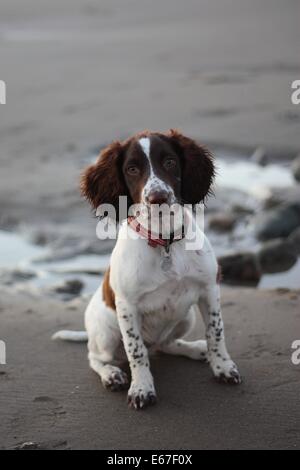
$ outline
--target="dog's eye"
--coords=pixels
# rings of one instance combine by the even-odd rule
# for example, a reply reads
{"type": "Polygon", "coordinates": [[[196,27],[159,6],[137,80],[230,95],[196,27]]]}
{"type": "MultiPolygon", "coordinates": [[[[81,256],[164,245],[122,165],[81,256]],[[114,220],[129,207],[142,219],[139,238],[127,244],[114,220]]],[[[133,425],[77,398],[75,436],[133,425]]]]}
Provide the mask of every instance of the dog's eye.
{"type": "Polygon", "coordinates": [[[133,165],[129,165],[126,170],[128,174],[134,176],[139,174],[139,168],[137,166],[133,165]]]}
{"type": "Polygon", "coordinates": [[[176,159],[171,157],[167,157],[164,161],[163,164],[166,169],[171,169],[176,167],[177,163],[176,159]]]}

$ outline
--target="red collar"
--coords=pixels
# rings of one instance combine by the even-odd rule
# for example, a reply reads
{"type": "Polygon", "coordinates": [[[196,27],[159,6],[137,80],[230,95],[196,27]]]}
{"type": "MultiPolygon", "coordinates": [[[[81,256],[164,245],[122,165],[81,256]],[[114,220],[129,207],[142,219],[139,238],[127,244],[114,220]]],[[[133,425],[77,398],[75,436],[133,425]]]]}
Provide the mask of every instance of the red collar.
{"type": "Polygon", "coordinates": [[[145,229],[136,219],[134,216],[128,216],[127,221],[128,225],[144,239],[148,240],[148,245],[152,247],[162,246],[166,248],[168,252],[169,247],[173,242],[178,241],[184,238],[183,229],[181,234],[175,236],[172,232],[169,239],[163,238],[161,234],[157,237],[153,236],[150,230],[145,229]]]}

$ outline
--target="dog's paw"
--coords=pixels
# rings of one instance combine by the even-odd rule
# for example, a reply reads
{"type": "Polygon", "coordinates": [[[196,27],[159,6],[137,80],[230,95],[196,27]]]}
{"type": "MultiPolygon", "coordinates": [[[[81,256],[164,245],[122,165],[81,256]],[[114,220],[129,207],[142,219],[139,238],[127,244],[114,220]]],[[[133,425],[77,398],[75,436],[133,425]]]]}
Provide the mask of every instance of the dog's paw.
{"type": "Polygon", "coordinates": [[[238,369],[236,365],[231,359],[224,361],[218,361],[211,364],[213,371],[215,377],[218,382],[225,383],[233,385],[239,385],[242,381],[238,369]]]}
{"type": "Polygon", "coordinates": [[[139,384],[132,384],[128,393],[128,398],[127,400],[129,407],[138,410],[155,404],[157,400],[156,394],[154,388],[145,387],[139,384]]]}
{"type": "Polygon", "coordinates": [[[110,366],[110,368],[107,372],[102,378],[102,383],[105,388],[111,391],[118,391],[127,390],[129,387],[129,383],[128,379],[127,374],[117,367],[110,366]]]}

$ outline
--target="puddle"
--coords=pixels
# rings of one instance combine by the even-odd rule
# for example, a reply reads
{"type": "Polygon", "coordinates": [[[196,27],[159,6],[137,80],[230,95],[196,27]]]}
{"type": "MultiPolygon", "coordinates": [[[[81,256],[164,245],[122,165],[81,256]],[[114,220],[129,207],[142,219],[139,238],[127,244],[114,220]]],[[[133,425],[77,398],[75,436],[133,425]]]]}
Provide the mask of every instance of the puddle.
{"type": "Polygon", "coordinates": [[[102,275],[109,263],[109,255],[98,256],[92,255],[77,256],[70,260],[65,261],[45,262],[37,261],[48,255],[48,250],[31,244],[25,239],[21,235],[0,230],[0,270],[4,278],[4,284],[10,285],[11,284],[17,285],[19,289],[23,288],[34,293],[39,291],[39,289],[46,289],[50,292],[51,288],[73,279],[80,280],[84,286],[81,294],[89,294],[95,291],[101,281],[102,275]],[[10,271],[14,271],[10,279],[10,271]]]}
{"type": "Polygon", "coordinates": [[[274,274],[270,275],[264,275],[261,280],[258,286],[259,289],[270,289],[279,288],[300,289],[300,259],[298,259],[298,262],[288,271],[281,273],[274,274]]]}
{"type": "Polygon", "coordinates": [[[35,257],[42,256],[46,251],[38,246],[32,245],[25,240],[20,236],[16,234],[9,232],[0,231],[0,268],[14,268],[27,269],[31,259],[35,257]]]}
{"type": "Polygon", "coordinates": [[[104,255],[100,256],[94,255],[82,255],[72,258],[74,259],[61,261],[35,263],[35,265],[39,267],[52,273],[60,274],[71,273],[69,274],[87,273],[91,275],[97,275],[104,272],[109,264],[110,255],[104,255]]]}
{"type": "MultiPolygon", "coordinates": [[[[92,294],[100,284],[102,275],[109,263],[110,255],[89,255],[75,256],[70,259],[59,261],[41,261],[50,254],[46,248],[33,245],[17,234],[0,231],[0,271],[17,270],[34,274],[26,279],[21,277],[12,278],[12,284],[25,289],[35,291],[44,290],[48,292],[54,286],[62,284],[66,281],[74,279],[82,281],[84,285],[82,294],[92,294]]],[[[226,159],[218,157],[218,175],[216,183],[218,187],[245,191],[246,187],[250,198],[255,206],[259,200],[267,195],[270,188],[291,187],[294,183],[288,166],[272,164],[262,167],[250,161],[240,160],[231,157],[226,159]]],[[[209,230],[208,236],[218,256],[241,250],[253,251],[257,249],[258,243],[249,227],[243,221],[238,223],[233,232],[229,234],[218,234],[209,230]]],[[[258,286],[262,289],[282,287],[293,288],[300,288],[300,261],[289,271],[284,273],[265,275],[258,286]]],[[[89,160],[94,160],[96,156],[92,155],[89,160]]]]}

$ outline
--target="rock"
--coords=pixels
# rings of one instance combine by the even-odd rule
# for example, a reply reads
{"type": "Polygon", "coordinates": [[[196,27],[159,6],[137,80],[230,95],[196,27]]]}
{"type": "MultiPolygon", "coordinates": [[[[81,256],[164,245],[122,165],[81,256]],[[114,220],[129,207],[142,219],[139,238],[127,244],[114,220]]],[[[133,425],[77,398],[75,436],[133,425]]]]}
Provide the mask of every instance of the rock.
{"type": "Polygon", "coordinates": [[[16,270],[2,270],[0,273],[0,278],[1,282],[5,285],[12,285],[16,283],[23,282],[33,279],[36,275],[34,272],[30,271],[25,271],[18,269],[14,269],[16,270]]]}
{"type": "Polygon", "coordinates": [[[210,197],[207,201],[205,207],[205,213],[219,213],[223,212],[225,207],[228,212],[238,207],[239,212],[252,213],[257,210],[257,203],[256,199],[252,197],[247,193],[240,190],[234,188],[220,187],[216,187],[214,191],[214,197],[210,197]]]}
{"type": "Polygon", "coordinates": [[[261,273],[258,261],[255,254],[251,253],[239,253],[225,256],[219,258],[218,261],[221,267],[223,281],[228,284],[256,286],[261,278],[261,273]]]}
{"type": "Polygon", "coordinates": [[[283,204],[296,204],[300,205],[300,186],[296,185],[296,186],[280,188],[273,188],[270,195],[265,199],[264,204],[265,209],[273,208],[279,206],[283,204]]]}
{"type": "Polygon", "coordinates": [[[68,444],[66,440],[54,440],[54,441],[39,443],[32,442],[30,441],[19,444],[11,449],[12,450],[42,450],[53,450],[58,449],[62,447],[64,447],[68,444]]]}
{"type": "Polygon", "coordinates": [[[253,207],[247,207],[237,202],[232,206],[232,211],[237,217],[241,217],[245,216],[252,215],[256,212],[255,211],[253,207]]]}
{"type": "Polygon", "coordinates": [[[46,246],[48,242],[48,238],[46,234],[41,231],[37,232],[31,237],[31,242],[36,245],[41,246],[46,246]]]}
{"type": "Polygon", "coordinates": [[[55,244],[51,245],[48,250],[47,254],[41,256],[34,259],[34,263],[39,264],[37,263],[53,262],[69,260],[73,260],[75,257],[83,255],[105,255],[111,253],[116,241],[111,239],[103,240],[96,239],[91,241],[80,240],[76,245],[75,243],[68,246],[59,246],[55,244]]]}
{"type": "Polygon", "coordinates": [[[30,227],[26,225],[22,227],[25,234],[27,238],[32,244],[44,247],[53,243],[57,243],[57,241],[64,237],[64,233],[62,228],[57,225],[41,224],[37,227],[30,227]]]}
{"type": "Polygon", "coordinates": [[[300,226],[300,203],[293,203],[280,206],[278,208],[269,210],[261,213],[255,217],[254,221],[255,233],[259,240],[264,241],[272,239],[288,237],[294,230],[300,226]]]}
{"type": "Polygon", "coordinates": [[[226,232],[231,231],[234,227],[237,220],[237,217],[229,213],[217,213],[213,215],[212,215],[209,222],[209,227],[213,230],[220,232],[226,232]]]}
{"type": "Polygon", "coordinates": [[[66,280],[64,284],[54,287],[54,291],[60,294],[67,294],[72,297],[79,296],[84,286],[84,284],[81,280],[75,279],[71,279],[73,280],[66,280]]]}
{"type": "Polygon", "coordinates": [[[267,242],[263,245],[258,254],[258,258],[262,272],[270,274],[275,273],[283,272],[288,270],[292,268],[297,261],[297,256],[294,252],[292,245],[288,241],[280,239],[276,239],[267,242]]]}
{"type": "Polygon", "coordinates": [[[293,231],[288,238],[288,240],[292,248],[294,253],[298,256],[300,256],[300,227],[293,231]]]}
{"type": "Polygon", "coordinates": [[[24,442],[24,443],[17,445],[19,446],[14,447],[14,450],[37,450],[39,449],[39,445],[33,442],[24,442]]]}
{"type": "Polygon", "coordinates": [[[267,165],[269,163],[269,159],[267,154],[264,148],[260,147],[258,147],[255,151],[251,157],[251,160],[255,163],[263,167],[267,165]]]}
{"type": "Polygon", "coordinates": [[[279,295],[283,295],[288,294],[291,292],[291,289],[287,288],[276,288],[275,290],[279,295]]]}
{"type": "Polygon", "coordinates": [[[300,155],[293,161],[292,166],[292,172],[294,177],[296,181],[300,183],[300,155]]]}

